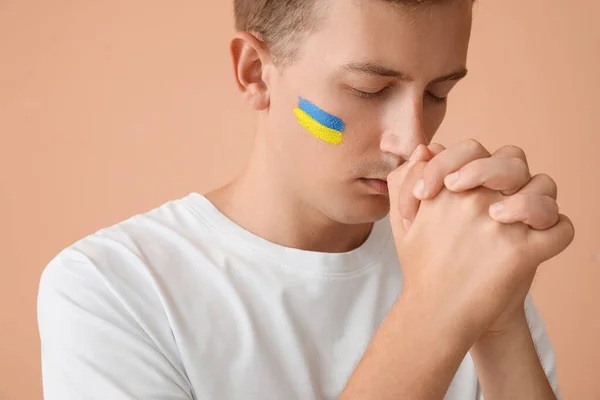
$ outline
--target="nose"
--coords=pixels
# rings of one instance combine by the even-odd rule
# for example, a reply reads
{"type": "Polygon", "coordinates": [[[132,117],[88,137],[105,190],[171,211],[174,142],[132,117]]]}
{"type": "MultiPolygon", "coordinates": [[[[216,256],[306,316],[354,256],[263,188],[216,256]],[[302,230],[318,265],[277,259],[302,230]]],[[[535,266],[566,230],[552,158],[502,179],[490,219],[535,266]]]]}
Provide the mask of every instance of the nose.
{"type": "Polygon", "coordinates": [[[385,153],[392,154],[405,160],[408,160],[415,149],[421,144],[428,144],[427,137],[424,126],[422,103],[419,99],[411,99],[394,110],[389,119],[390,122],[384,130],[381,137],[380,144],[380,150],[385,153]]]}

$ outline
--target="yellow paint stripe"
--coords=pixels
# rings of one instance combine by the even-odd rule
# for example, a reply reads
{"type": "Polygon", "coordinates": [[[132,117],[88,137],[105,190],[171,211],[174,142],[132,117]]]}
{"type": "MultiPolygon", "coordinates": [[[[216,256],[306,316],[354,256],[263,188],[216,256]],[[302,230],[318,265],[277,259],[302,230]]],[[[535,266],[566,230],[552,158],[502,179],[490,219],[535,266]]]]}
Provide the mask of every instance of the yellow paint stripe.
{"type": "Polygon", "coordinates": [[[343,136],[341,132],[334,130],[323,125],[314,119],[304,111],[298,108],[294,108],[294,113],[296,116],[299,123],[313,135],[318,138],[322,140],[331,144],[339,144],[342,142],[343,136]]]}

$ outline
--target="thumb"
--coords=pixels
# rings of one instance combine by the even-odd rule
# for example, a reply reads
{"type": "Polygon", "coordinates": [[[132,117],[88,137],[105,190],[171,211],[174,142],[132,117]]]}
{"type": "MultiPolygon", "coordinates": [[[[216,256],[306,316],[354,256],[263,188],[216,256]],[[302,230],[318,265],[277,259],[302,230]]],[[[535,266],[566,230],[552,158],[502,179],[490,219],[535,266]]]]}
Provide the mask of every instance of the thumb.
{"type": "Polygon", "coordinates": [[[539,262],[541,263],[550,259],[561,253],[563,251],[570,245],[574,238],[575,233],[573,224],[569,218],[562,214],[559,214],[559,222],[553,227],[546,230],[529,230],[528,241],[531,246],[531,252],[539,257],[539,262]]]}
{"type": "Polygon", "coordinates": [[[407,176],[416,164],[429,161],[435,156],[435,152],[424,145],[419,145],[413,152],[409,160],[391,173],[387,177],[390,205],[390,220],[395,237],[401,237],[406,233],[402,221],[402,217],[400,213],[400,204],[399,200],[400,196],[400,191],[407,176]]]}

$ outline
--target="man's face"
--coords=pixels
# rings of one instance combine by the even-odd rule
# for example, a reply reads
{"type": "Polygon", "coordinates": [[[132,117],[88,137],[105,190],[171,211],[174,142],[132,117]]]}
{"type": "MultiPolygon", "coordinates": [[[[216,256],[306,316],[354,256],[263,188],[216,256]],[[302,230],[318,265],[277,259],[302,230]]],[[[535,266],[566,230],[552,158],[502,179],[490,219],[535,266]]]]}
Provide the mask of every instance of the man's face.
{"type": "Polygon", "coordinates": [[[269,77],[270,106],[266,118],[270,156],[274,157],[280,179],[303,203],[342,223],[361,223],[375,221],[384,217],[390,209],[384,181],[389,173],[402,164],[419,144],[429,144],[445,116],[446,106],[444,99],[465,71],[468,44],[470,35],[472,0],[457,0],[410,9],[378,0],[321,0],[327,7],[322,12],[321,28],[309,34],[301,45],[297,61],[269,77]],[[330,144],[315,137],[299,124],[293,111],[300,96],[328,113],[340,118],[345,126],[341,144],[330,144]]]}

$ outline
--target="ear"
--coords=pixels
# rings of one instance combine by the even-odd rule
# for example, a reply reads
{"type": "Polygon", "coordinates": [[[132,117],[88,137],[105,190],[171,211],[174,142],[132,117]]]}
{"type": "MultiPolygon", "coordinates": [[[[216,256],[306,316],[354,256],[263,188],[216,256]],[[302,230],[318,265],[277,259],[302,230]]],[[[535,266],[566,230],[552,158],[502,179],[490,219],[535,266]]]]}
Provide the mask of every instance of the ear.
{"type": "Polygon", "coordinates": [[[232,41],[230,47],[236,81],[245,99],[249,101],[253,108],[259,111],[268,108],[270,99],[267,81],[269,69],[271,62],[270,52],[267,45],[252,34],[248,32],[238,32],[232,41]]]}

